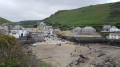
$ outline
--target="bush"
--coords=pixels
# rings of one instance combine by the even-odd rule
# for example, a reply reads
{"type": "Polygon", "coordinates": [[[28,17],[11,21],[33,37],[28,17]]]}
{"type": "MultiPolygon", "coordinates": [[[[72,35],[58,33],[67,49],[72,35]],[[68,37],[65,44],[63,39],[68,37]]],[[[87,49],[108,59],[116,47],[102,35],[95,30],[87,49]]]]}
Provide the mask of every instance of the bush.
{"type": "Polygon", "coordinates": [[[15,40],[17,39],[11,36],[5,35],[0,35],[0,55],[1,53],[0,58],[0,67],[20,67],[22,65],[22,61],[24,57],[24,53],[21,51],[21,47],[17,40],[15,40]]]}
{"type": "Polygon", "coordinates": [[[13,36],[4,35],[0,35],[0,67],[38,67],[36,66],[43,67],[50,67],[45,65],[48,65],[42,62],[39,63],[37,62],[35,56],[33,59],[33,56],[28,56],[28,54],[25,54],[22,49],[24,49],[22,47],[16,39],[17,38],[11,37],[13,36]]]}

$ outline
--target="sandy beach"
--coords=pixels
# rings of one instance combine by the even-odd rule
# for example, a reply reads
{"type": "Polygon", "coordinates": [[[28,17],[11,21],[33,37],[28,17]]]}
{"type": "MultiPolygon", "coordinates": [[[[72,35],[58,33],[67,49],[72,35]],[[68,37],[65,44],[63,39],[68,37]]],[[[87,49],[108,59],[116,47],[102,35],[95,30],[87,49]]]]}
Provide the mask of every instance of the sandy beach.
{"type": "Polygon", "coordinates": [[[36,47],[29,47],[32,49],[33,53],[34,54],[38,57],[37,58],[48,63],[52,65],[52,67],[115,67],[113,66],[117,67],[120,67],[120,63],[119,65],[120,59],[120,49],[119,47],[109,46],[98,44],[83,44],[86,46],[84,46],[81,44],[77,45],[71,42],[65,43],[57,39],[47,39],[46,42],[40,42],[35,44],[37,44],[36,47]],[[57,45],[57,43],[61,43],[61,46],[57,45]]]}

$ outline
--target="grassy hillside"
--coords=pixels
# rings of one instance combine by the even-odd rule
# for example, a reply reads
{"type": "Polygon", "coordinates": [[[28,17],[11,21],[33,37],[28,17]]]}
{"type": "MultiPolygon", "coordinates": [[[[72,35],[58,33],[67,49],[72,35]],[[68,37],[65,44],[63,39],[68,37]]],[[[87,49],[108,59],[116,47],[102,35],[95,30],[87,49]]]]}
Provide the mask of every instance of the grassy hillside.
{"type": "Polygon", "coordinates": [[[15,24],[10,21],[0,17],[0,24],[6,23],[11,24],[15,24]]]}
{"type": "Polygon", "coordinates": [[[102,4],[98,5],[90,6],[77,9],[69,10],[65,10],[59,11],[49,17],[45,19],[44,18],[44,22],[49,23],[47,24],[51,24],[55,26],[61,26],[59,25],[71,27],[72,26],[81,26],[92,25],[96,25],[100,26],[98,25],[111,24],[115,24],[120,23],[120,18],[119,20],[120,16],[120,5],[119,5],[120,3],[119,2],[117,3],[102,4]]]}
{"type": "Polygon", "coordinates": [[[25,27],[32,27],[37,26],[35,25],[39,22],[41,22],[41,20],[29,20],[25,21],[22,21],[15,23],[21,25],[25,27]]]}

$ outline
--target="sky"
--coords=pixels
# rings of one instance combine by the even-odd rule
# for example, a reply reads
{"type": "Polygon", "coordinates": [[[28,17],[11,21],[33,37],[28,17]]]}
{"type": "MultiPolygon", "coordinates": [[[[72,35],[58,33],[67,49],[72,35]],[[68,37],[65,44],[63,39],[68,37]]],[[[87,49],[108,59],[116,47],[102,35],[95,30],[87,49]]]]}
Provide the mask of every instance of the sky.
{"type": "Polygon", "coordinates": [[[41,20],[50,16],[50,15],[55,13],[56,11],[61,10],[66,10],[79,8],[91,5],[102,4],[107,3],[116,2],[120,1],[120,0],[0,0],[0,17],[4,18],[13,22],[16,22],[26,20],[41,20]]]}

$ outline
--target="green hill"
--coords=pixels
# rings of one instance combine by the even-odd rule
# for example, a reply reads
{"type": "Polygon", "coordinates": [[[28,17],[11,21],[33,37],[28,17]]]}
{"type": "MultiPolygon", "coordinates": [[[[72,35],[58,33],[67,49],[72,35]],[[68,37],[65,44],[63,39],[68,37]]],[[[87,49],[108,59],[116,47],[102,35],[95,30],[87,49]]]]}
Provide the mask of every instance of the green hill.
{"type": "Polygon", "coordinates": [[[17,22],[15,23],[23,26],[26,27],[36,27],[37,23],[42,21],[40,20],[26,20],[24,21],[17,22]]]}
{"type": "Polygon", "coordinates": [[[11,24],[13,25],[14,23],[10,21],[0,17],[0,24],[6,23],[11,24]]]}
{"type": "Polygon", "coordinates": [[[106,4],[94,5],[86,7],[76,9],[70,10],[62,10],[57,12],[49,17],[45,19],[44,18],[44,22],[48,23],[49,24],[53,25],[57,27],[62,26],[66,27],[77,26],[81,26],[92,25],[96,25],[100,26],[99,25],[109,24],[116,25],[114,24],[119,24],[120,22],[120,2],[116,2],[118,3],[110,3],[106,4]]]}

